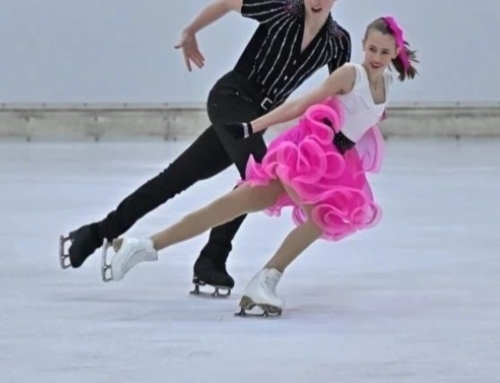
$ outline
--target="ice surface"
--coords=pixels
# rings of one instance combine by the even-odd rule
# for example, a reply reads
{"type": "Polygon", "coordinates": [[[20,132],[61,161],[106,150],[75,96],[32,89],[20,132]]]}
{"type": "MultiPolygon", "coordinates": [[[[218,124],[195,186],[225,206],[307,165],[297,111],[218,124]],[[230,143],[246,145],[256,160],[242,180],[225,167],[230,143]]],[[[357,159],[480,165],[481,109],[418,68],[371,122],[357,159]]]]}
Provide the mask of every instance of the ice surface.
{"type": "MultiPolygon", "coordinates": [[[[98,252],[80,269],[60,270],[58,260],[58,236],[108,213],[123,197],[165,167],[186,146],[187,142],[93,143],[0,143],[0,237],[3,249],[0,259],[0,382],[5,383],[130,383],[259,382],[316,383],[413,382],[487,383],[500,381],[500,276],[499,244],[500,141],[491,140],[388,140],[386,163],[381,174],[372,177],[374,189],[386,215],[379,227],[337,244],[317,242],[288,270],[278,289],[288,304],[283,317],[269,320],[234,318],[241,289],[268,258],[292,225],[288,215],[278,220],[258,213],[248,218],[237,237],[228,266],[237,283],[231,299],[214,301],[189,296],[192,265],[207,236],[203,236],[160,253],[160,263],[139,265],[121,283],[105,284],[100,280],[98,252]]],[[[237,178],[236,170],[230,169],[217,177],[200,183],[142,219],[128,233],[147,236],[232,188],[237,178]]]]}

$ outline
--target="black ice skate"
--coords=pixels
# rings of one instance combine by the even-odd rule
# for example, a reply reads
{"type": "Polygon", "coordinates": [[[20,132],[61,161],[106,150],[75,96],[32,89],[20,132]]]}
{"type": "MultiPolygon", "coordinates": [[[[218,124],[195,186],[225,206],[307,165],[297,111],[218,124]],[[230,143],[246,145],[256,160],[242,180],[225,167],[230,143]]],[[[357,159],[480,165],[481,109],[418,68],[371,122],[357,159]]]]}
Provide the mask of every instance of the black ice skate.
{"type": "Polygon", "coordinates": [[[223,298],[229,297],[232,289],[235,283],[233,278],[227,273],[225,266],[217,266],[212,260],[205,257],[199,257],[194,266],[194,270],[193,283],[196,287],[190,293],[191,295],[204,296],[208,296],[216,298],[222,297],[223,298]],[[215,289],[213,293],[209,293],[200,291],[200,286],[210,286],[215,289]],[[221,291],[225,291],[225,293],[221,293],[221,291]]]}
{"type": "Polygon", "coordinates": [[[102,240],[99,236],[96,224],[91,224],[89,225],[85,225],[74,231],[70,232],[68,236],[60,236],[60,250],[59,255],[61,268],[65,269],[70,267],[77,268],[81,266],[89,256],[93,254],[102,244],[102,240]],[[68,241],[72,242],[66,254],[65,250],[65,243],[68,241]]]}

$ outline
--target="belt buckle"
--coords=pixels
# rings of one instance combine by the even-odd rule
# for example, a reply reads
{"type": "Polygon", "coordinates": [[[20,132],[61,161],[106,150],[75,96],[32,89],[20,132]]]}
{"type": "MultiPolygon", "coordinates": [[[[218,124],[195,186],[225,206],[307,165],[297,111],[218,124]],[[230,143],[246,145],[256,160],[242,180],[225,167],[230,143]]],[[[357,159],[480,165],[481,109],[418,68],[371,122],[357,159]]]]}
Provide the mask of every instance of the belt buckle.
{"type": "Polygon", "coordinates": [[[263,110],[268,111],[268,106],[267,108],[266,103],[268,103],[270,107],[271,106],[273,105],[273,101],[270,98],[266,97],[265,97],[261,103],[260,105],[263,110]]]}

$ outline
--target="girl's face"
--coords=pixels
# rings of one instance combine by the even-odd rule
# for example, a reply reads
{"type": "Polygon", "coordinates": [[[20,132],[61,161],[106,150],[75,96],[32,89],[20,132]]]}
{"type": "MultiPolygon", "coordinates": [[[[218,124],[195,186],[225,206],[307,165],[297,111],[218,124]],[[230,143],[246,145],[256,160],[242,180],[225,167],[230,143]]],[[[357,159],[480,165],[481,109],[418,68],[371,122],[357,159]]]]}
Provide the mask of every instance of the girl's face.
{"type": "Polygon", "coordinates": [[[367,35],[365,40],[363,42],[363,50],[365,54],[364,63],[370,72],[383,72],[390,65],[392,60],[398,56],[399,50],[396,46],[396,42],[393,36],[389,34],[384,34],[376,30],[370,30],[367,35]]]}

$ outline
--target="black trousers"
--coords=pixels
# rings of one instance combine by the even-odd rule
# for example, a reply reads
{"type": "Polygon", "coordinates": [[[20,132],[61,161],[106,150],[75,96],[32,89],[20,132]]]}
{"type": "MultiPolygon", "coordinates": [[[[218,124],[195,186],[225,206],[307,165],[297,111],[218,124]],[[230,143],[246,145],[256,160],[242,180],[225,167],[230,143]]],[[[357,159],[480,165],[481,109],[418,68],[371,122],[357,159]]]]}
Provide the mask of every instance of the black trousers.
{"type": "MultiPolygon", "coordinates": [[[[267,151],[261,132],[245,140],[235,140],[222,129],[219,124],[227,122],[240,122],[249,121],[265,113],[265,109],[261,106],[263,98],[244,77],[234,72],[229,72],[216,83],[210,92],[207,104],[209,118],[212,124],[173,162],[155,177],[151,179],[122,201],[114,211],[110,212],[104,220],[99,223],[99,230],[101,237],[111,240],[126,232],[140,218],[199,181],[212,177],[228,168],[231,164],[235,164],[240,174],[244,179],[246,164],[251,153],[259,162],[267,151]]],[[[208,242],[202,250],[200,256],[211,258],[216,264],[224,266],[232,247],[231,242],[246,216],[241,216],[233,221],[212,229],[208,242]]]]}

